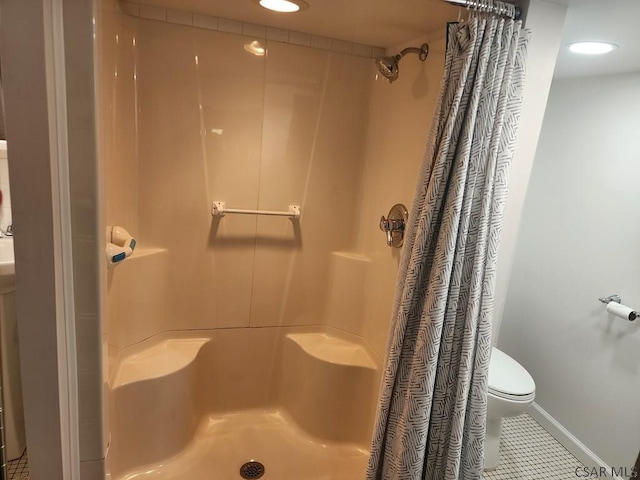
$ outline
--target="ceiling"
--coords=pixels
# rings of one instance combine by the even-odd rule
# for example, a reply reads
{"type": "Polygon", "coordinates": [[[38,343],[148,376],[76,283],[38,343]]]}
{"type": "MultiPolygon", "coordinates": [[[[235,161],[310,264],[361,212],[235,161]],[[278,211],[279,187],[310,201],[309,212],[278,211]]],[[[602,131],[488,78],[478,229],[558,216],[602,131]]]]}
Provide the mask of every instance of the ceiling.
{"type": "Polygon", "coordinates": [[[310,4],[310,8],[294,14],[284,14],[272,12],[258,6],[254,0],[132,0],[137,3],[182,10],[296,31],[379,47],[396,46],[441,29],[443,33],[447,21],[455,21],[458,17],[458,8],[438,0],[305,0],[310,4]]]}
{"type": "Polygon", "coordinates": [[[637,24],[640,17],[640,0],[554,0],[555,2],[567,5],[568,9],[561,49],[557,62],[554,77],[559,78],[640,72],[640,28],[637,24]],[[609,54],[595,56],[577,55],[569,52],[567,45],[574,42],[587,40],[608,41],[620,47],[609,54]]]}
{"type": "MultiPolygon", "coordinates": [[[[133,2],[221,17],[296,31],[379,47],[394,47],[439,31],[443,34],[447,21],[454,21],[458,18],[459,8],[440,0],[306,0],[310,8],[294,14],[283,14],[268,11],[258,6],[256,0],[131,0],[133,2]]],[[[640,29],[636,24],[640,16],[640,0],[551,0],[556,3],[567,5],[568,9],[561,50],[556,65],[555,77],[559,78],[635,72],[640,72],[640,29]],[[571,43],[585,40],[600,40],[612,42],[620,46],[615,52],[600,56],[588,56],[571,54],[566,46],[571,43]]]]}

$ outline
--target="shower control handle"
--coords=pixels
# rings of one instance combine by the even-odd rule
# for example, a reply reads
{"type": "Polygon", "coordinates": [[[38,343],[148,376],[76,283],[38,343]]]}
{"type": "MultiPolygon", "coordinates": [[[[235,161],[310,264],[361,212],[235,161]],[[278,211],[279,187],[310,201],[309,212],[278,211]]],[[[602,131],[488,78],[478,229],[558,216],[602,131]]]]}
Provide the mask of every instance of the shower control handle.
{"type": "Polygon", "coordinates": [[[403,242],[406,221],[408,217],[408,213],[405,206],[397,203],[391,209],[387,217],[381,216],[379,225],[380,229],[386,233],[386,242],[388,246],[398,248],[402,246],[403,242]]]}
{"type": "Polygon", "coordinates": [[[380,229],[386,233],[387,243],[388,247],[393,245],[393,232],[396,227],[393,220],[389,220],[383,216],[381,216],[380,223],[380,229]]]}

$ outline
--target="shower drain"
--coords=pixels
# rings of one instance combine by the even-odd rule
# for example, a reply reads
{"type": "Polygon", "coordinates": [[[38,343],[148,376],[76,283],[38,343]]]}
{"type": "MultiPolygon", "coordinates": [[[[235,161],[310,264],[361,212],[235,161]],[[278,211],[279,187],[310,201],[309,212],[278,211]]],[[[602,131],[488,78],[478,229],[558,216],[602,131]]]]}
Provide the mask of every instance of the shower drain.
{"type": "Polygon", "coordinates": [[[265,472],[265,468],[263,464],[257,461],[251,460],[241,466],[239,471],[240,475],[243,479],[258,479],[262,477],[265,472]]]}

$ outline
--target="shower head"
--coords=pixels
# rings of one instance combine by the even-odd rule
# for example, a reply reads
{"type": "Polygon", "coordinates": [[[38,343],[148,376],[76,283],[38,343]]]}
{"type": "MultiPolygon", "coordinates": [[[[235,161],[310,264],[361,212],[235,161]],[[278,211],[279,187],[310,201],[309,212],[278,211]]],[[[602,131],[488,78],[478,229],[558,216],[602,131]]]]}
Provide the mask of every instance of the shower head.
{"type": "Polygon", "coordinates": [[[419,48],[413,47],[406,48],[396,55],[376,58],[375,62],[376,66],[382,75],[391,83],[397,79],[399,74],[399,62],[403,57],[409,53],[414,53],[418,55],[421,61],[426,60],[429,52],[429,45],[426,43],[419,48]]]}

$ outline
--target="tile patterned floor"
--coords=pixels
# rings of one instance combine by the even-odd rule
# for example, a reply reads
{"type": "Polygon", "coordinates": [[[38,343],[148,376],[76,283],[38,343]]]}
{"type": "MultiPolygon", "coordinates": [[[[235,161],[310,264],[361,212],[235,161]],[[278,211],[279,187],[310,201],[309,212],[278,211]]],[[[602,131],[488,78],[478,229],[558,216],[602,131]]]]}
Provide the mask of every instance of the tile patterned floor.
{"type": "Polygon", "coordinates": [[[17,459],[8,462],[7,466],[8,468],[8,480],[22,480],[29,479],[28,458],[26,449],[21,457],[17,459]]]}
{"type": "Polygon", "coordinates": [[[531,417],[527,413],[516,417],[503,420],[500,450],[500,462],[497,468],[490,472],[485,472],[484,480],[511,480],[534,479],[557,480],[576,480],[575,472],[577,467],[583,467],[582,463],[578,460],[558,442],[531,417]]]}

